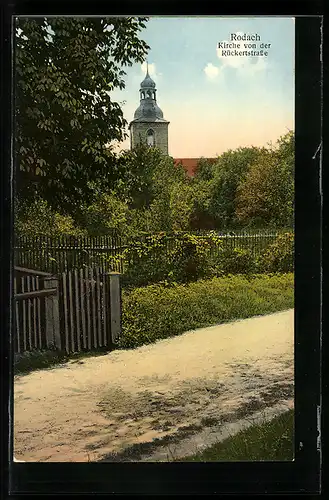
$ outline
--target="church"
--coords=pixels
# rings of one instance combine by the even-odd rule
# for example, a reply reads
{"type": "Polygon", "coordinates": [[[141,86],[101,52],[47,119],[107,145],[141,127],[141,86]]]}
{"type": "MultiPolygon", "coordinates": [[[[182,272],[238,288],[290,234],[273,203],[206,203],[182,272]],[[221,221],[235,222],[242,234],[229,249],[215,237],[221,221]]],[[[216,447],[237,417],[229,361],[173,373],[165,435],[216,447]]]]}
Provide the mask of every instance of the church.
{"type": "MultiPolygon", "coordinates": [[[[156,147],[162,151],[165,155],[168,155],[168,127],[170,122],[165,119],[162,111],[157,103],[157,94],[156,85],[150,76],[147,64],[147,71],[144,80],[141,82],[139,91],[140,97],[140,104],[134,114],[134,119],[129,123],[130,139],[130,146],[132,150],[138,144],[142,143],[146,144],[150,147],[156,147]]],[[[189,176],[193,176],[200,158],[176,158],[174,160],[177,165],[182,164],[189,176]]],[[[215,161],[217,158],[209,158],[208,161],[215,161]]]]}
{"type": "Polygon", "coordinates": [[[133,121],[129,124],[130,136],[130,144],[132,150],[138,143],[145,143],[152,147],[158,147],[164,154],[168,155],[168,130],[169,122],[164,119],[162,111],[157,104],[156,95],[156,85],[149,75],[148,66],[146,76],[140,85],[140,104],[135,112],[133,121]]]}

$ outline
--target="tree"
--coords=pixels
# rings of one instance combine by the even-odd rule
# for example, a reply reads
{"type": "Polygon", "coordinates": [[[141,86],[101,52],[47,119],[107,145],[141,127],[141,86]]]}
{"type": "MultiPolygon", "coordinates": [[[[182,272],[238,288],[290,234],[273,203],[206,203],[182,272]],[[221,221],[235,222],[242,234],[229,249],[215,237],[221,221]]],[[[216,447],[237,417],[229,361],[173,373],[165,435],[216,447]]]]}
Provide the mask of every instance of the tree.
{"type": "Polygon", "coordinates": [[[182,230],[188,228],[193,205],[192,194],[189,184],[189,180],[183,165],[175,165],[173,158],[164,156],[154,172],[152,180],[153,192],[153,201],[150,207],[150,212],[152,216],[154,230],[165,231],[182,230]]]}
{"type": "Polygon", "coordinates": [[[87,207],[83,212],[82,221],[82,225],[90,236],[97,236],[109,234],[122,234],[127,235],[129,231],[128,221],[129,211],[127,204],[122,201],[113,193],[101,193],[90,206],[87,207]]]}
{"type": "Polygon", "coordinates": [[[214,161],[210,161],[209,159],[205,158],[200,158],[200,159],[197,164],[196,170],[194,175],[194,179],[202,181],[208,181],[212,179],[213,179],[215,172],[214,161]]]}
{"type": "Polygon", "coordinates": [[[129,204],[131,224],[135,232],[169,231],[188,227],[193,201],[186,172],[182,166],[176,166],[173,159],[163,154],[160,150],[141,145],[130,151],[125,152],[119,157],[120,169],[120,180],[116,188],[117,194],[129,204]]]}
{"type": "Polygon", "coordinates": [[[212,192],[213,180],[205,180],[198,178],[193,178],[191,184],[191,188],[193,192],[193,207],[190,219],[190,224],[192,229],[214,229],[216,226],[216,217],[214,217],[212,207],[212,192]]]}
{"type": "Polygon", "coordinates": [[[178,182],[174,182],[164,188],[161,193],[159,192],[150,207],[148,212],[148,224],[152,231],[163,231],[167,232],[188,230],[190,227],[190,222],[193,206],[193,193],[189,184],[185,182],[180,181],[178,182]]]}
{"type": "Polygon", "coordinates": [[[131,208],[148,208],[154,197],[154,179],[161,170],[161,164],[165,159],[163,154],[158,148],[151,148],[142,144],[140,144],[131,150],[124,151],[119,155],[116,163],[117,175],[117,179],[114,188],[118,195],[128,203],[131,208]]]}
{"type": "Polygon", "coordinates": [[[125,72],[122,68],[143,61],[149,47],[145,42],[139,39],[139,33],[145,26],[146,18],[57,18],[18,19],[16,26],[16,118],[17,184],[17,190],[20,197],[34,196],[37,192],[56,209],[73,213],[81,202],[90,203],[93,197],[93,183],[99,181],[110,184],[116,174],[114,155],[108,145],[113,141],[120,141],[124,138],[126,122],[119,104],[112,100],[111,93],[116,88],[123,89],[125,72]]]}
{"type": "Polygon", "coordinates": [[[291,131],[278,140],[277,144],[275,149],[264,151],[252,165],[246,177],[240,184],[237,191],[237,198],[236,215],[242,221],[252,223],[255,225],[268,225],[280,227],[291,227],[293,223],[294,181],[294,136],[291,131]]]}
{"type": "Polygon", "coordinates": [[[214,176],[210,188],[210,202],[209,211],[216,221],[218,227],[230,227],[236,223],[235,216],[235,201],[237,188],[242,179],[246,176],[250,166],[259,155],[262,150],[255,147],[243,147],[236,150],[230,150],[222,154],[214,166],[214,176]]]}
{"type": "Polygon", "coordinates": [[[45,200],[37,198],[33,200],[16,201],[15,219],[14,222],[15,234],[22,236],[45,236],[49,237],[62,236],[72,236],[76,237],[83,236],[87,233],[81,228],[76,226],[75,222],[71,216],[61,214],[53,210],[45,200]]]}

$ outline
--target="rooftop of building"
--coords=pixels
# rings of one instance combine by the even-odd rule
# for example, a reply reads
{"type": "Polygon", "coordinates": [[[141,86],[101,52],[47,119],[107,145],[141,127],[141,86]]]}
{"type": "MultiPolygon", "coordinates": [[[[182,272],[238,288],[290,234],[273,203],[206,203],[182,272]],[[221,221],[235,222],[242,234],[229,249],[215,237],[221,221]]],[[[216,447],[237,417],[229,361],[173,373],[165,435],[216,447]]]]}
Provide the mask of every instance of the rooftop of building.
{"type": "MultiPolygon", "coordinates": [[[[174,161],[177,166],[180,162],[182,164],[189,176],[193,177],[195,173],[198,164],[201,159],[201,158],[175,158],[174,161]]],[[[213,163],[217,160],[217,156],[212,158],[202,158],[203,159],[213,163]]]]}

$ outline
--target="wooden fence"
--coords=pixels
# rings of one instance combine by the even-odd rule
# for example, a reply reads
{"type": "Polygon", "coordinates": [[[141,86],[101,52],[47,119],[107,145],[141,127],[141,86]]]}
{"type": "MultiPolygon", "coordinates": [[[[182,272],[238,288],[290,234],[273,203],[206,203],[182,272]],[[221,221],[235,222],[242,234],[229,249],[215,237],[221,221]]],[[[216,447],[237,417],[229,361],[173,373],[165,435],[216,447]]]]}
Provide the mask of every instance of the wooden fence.
{"type": "Polygon", "coordinates": [[[102,347],[111,347],[120,334],[121,324],[121,302],[119,274],[114,272],[107,274],[100,268],[85,268],[80,270],[76,269],[61,274],[58,281],[59,291],[61,298],[61,327],[65,341],[65,351],[74,352],[102,347]]]}
{"type": "MultiPolygon", "coordinates": [[[[53,310],[58,302],[57,289],[49,286],[46,280],[50,278],[50,274],[22,268],[15,268],[14,287],[14,330],[15,352],[20,352],[29,350],[50,348],[55,342],[55,336],[53,317],[53,310]]],[[[58,343],[59,336],[56,338],[58,343]]]]}
{"type": "Polygon", "coordinates": [[[96,237],[91,238],[85,237],[73,238],[75,237],[55,237],[51,238],[42,236],[34,237],[16,236],[14,248],[15,260],[15,265],[36,269],[55,274],[64,272],[74,268],[78,269],[85,267],[98,267],[105,271],[111,271],[123,273],[124,269],[124,262],[122,256],[122,252],[126,248],[126,244],[121,238],[112,236],[96,237]]]}
{"type": "Polygon", "coordinates": [[[17,267],[14,280],[15,306],[14,316],[15,352],[19,352],[37,349],[55,348],[70,353],[102,347],[111,348],[120,335],[121,327],[121,301],[120,278],[118,273],[104,273],[101,268],[92,268],[76,269],[54,276],[42,272],[25,269],[25,274],[17,267]]]}

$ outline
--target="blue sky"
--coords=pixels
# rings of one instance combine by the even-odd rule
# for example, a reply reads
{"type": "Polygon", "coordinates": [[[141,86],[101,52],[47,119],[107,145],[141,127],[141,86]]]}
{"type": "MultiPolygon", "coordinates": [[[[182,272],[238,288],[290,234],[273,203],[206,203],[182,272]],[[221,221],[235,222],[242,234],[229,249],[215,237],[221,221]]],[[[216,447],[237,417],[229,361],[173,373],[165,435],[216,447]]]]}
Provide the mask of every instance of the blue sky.
{"type": "MultiPolygon", "coordinates": [[[[229,149],[251,145],[260,146],[277,140],[279,136],[294,128],[294,19],[274,17],[270,18],[195,17],[187,18],[164,17],[150,19],[140,36],[152,47],[148,56],[150,74],[156,83],[158,104],[164,112],[164,116],[169,122],[169,155],[176,157],[213,157],[229,149]],[[262,40],[255,43],[271,43],[267,57],[223,57],[218,49],[218,42],[230,39],[231,33],[258,33],[262,40]]],[[[126,102],[123,107],[124,115],[128,122],[133,119],[133,114],[139,103],[139,85],[145,74],[145,65],[136,64],[126,70],[126,90],[113,92],[113,98],[126,102]]],[[[119,148],[129,148],[128,140],[121,144],[119,148]]],[[[242,40],[240,50],[244,50],[242,40]]]]}

